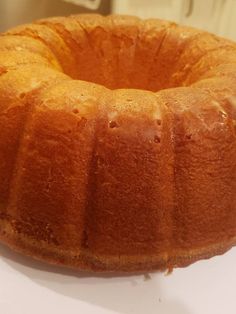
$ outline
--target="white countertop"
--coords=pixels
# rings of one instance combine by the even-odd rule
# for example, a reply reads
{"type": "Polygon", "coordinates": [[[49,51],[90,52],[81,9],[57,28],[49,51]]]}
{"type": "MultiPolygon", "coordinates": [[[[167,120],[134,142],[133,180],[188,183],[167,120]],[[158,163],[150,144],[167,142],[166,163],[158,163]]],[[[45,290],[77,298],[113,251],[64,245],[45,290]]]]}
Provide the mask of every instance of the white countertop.
{"type": "Polygon", "coordinates": [[[152,273],[149,278],[143,275],[110,277],[112,276],[98,277],[91,275],[82,275],[72,271],[46,265],[19,255],[0,245],[0,314],[78,314],[106,314],[110,313],[140,314],[236,314],[236,247],[222,256],[218,256],[208,260],[198,262],[185,269],[176,269],[172,274],[167,276],[161,273],[152,273]]]}

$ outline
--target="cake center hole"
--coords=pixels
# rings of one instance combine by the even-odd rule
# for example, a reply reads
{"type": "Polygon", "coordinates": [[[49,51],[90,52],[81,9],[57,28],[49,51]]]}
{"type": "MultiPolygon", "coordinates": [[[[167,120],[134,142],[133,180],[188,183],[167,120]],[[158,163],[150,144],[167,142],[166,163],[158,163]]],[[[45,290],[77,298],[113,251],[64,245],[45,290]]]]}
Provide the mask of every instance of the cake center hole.
{"type": "MultiPolygon", "coordinates": [[[[76,66],[75,73],[73,78],[99,84],[111,89],[121,89],[119,88],[149,90],[155,92],[164,89],[182,86],[185,80],[184,69],[188,69],[187,64],[178,61],[183,51],[176,36],[170,36],[166,35],[162,32],[157,32],[156,37],[149,39],[147,35],[136,36],[131,33],[130,29],[127,24],[127,30],[123,27],[118,37],[112,34],[112,30],[106,32],[101,28],[97,28],[89,33],[89,45],[74,47],[76,59],[76,66]]],[[[190,39],[181,38],[181,42],[190,39]]]]}

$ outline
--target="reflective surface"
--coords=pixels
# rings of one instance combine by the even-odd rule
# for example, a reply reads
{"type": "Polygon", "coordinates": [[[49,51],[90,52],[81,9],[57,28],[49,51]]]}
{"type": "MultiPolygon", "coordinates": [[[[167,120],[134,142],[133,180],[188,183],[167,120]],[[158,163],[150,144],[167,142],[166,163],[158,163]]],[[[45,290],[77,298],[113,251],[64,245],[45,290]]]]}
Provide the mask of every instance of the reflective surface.
{"type": "Polygon", "coordinates": [[[114,313],[135,314],[218,314],[235,314],[236,304],[235,294],[236,280],[235,262],[236,258],[236,247],[222,256],[215,257],[209,260],[198,262],[185,269],[176,269],[172,274],[167,276],[161,273],[157,273],[128,276],[111,275],[95,276],[91,274],[80,274],[74,271],[46,265],[14,253],[0,244],[0,312],[5,314],[32,314],[53,313],[62,314],[66,313],[75,314],[81,313],[86,314],[110,314],[114,313]]]}

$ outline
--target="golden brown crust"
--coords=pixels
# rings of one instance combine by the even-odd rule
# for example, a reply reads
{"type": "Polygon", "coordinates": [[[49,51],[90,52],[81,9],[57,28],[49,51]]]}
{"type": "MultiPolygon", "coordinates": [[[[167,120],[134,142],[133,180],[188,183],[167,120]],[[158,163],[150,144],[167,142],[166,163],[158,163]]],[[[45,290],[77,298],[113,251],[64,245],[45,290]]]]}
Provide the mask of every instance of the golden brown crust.
{"type": "Polygon", "coordinates": [[[17,27],[0,36],[0,240],[18,251],[48,262],[84,270],[101,271],[143,271],[186,266],[199,259],[223,253],[236,243],[236,45],[229,41],[201,31],[159,20],[143,21],[135,17],[123,16],[78,15],[40,20],[35,23],[17,27]]]}
{"type": "Polygon", "coordinates": [[[37,93],[37,91],[59,81],[70,79],[67,76],[46,66],[37,64],[33,65],[30,65],[18,65],[15,69],[11,69],[0,76],[0,143],[1,147],[0,160],[0,204],[5,207],[8,202],[9,192],[11,185],[11,180],[16,163],[17,155],[22,135],[24,131],[26,119],[32,105],[31,103],[27,102],[27,96],[31,93],[37,93]]]}
{"type": "Polygon", "coordinates": [[[195,29],[184,27],[172,23],[169,27],[166,28],[166,33],[164,37],[152,64],[152,67],[150,71],[149,76],[148,89],[155,91],[171,87],[172,82],[170,82],[170,79],[174,71],[175,66],[183,52],[184,52],[188,44],[200,31],[195,29]]]}
{"type": "Polygon", "coordinates": [[[24,36],[38,40],[46,44],[55,56],[57,60],[60,64],[64,72],[72,77],[76,77],[74,63],[75,65],[75,60],[74,60],[70,50],[59,34],[55,31],[45,25],[33,24],[22,25],[14,28],[6,32],[6,35],[13,35],[24,36]]]}
{"type": "Polygon", "coordinates": [[[34,241],[28,237],[18,233],[16,233],[15,229],[7,222],[5,217],[2,219],[0,233],[0,240],[11,248],[17,252],[24,254],[38,260],[46,262],[55,265],[72,268],[85,271],[94,272],[139,272],[159,270],[171,270],[175,267],[185,267],[201,259],[207,259],[213,256],[223,254],[233,246],[236,245],[236,237],[232,238],[226,242],[219,242],[213,245],[195,249],[187,250],[172,251],[172,254],[167,261],[165,253],[156,255],[142,256],[138,254],[135,256],[123,256],[105,257],[107,256],[98,257],[76,249],[73,251],[69,251],[64,248],[62,249],[46,243],[38,241],[34,241]]]}
{"type": "Polygon", "coordinates": [[[149,19],[144,21],[140,21],[139,31],[134,54],[134,59],[133,64],[135,64],[131,71],[130,86],[133,88],[146,89],[146,86],[152,82],[152,85],[157,84],[151,88],[154,90],[158,90],[158,83],[152,81],[152,74],[154,77],[153,71],[158,77],[158,68],[153,67],[156,58],[157,58],[163,42],[166,36],[167,30],[174,24],[170,22],[154,19],[149,19]]]}
{"type": "Polygon", "coordinates": [[[47,45],[40,41],[36,39],[25,36],[12,35],[12,36],[8,35],[6,36],[2,35],[1,37],[0,35],[0,49],[1,53],[3,51],[8,52],[13,51],[28,52],[35,53],[46,59],[59,70],[61,67],[51,50],[49,49],[47,45]]]}
{"type": "MultiPolygon", "coordinates": [[[[173,66],[173,73],[170,79],[170,85],[174,87],[181,85],[189,85],[186,81],[190,74],[192,75],[192,79],[196,78],[196,80],[199,78],[200,74],[196,65],[201,63],[201,60],[215,52],[220,52],[222,48],[229,50],[236,46],[233,42],[206,32],[202,33],[202,31],[197,32],[196,33],[196,29],[191,37],[190,35],[185,45],[185,48],[180,55],[178,59],[173,66]],[[195,65],[195,71],[192,70],[195,65]]],[[[206,65],[206,70],[210,69],[210,65],[206,65]]],[[[217,59],[217,53],[216,55],[216,61],[217,59]]]]}
{"type": "MultiPolygon", "coordinates": [[[[12,70],[10,69],[15,69],[19,66],[28,65],[32,65],[36,64],[45,66],[52,67],[52,65],[50,61],[43,57],[35,53],[30,52],[26,51],[2,51],[0,54],[0,61],[1,67],[5,69],[5,71],[12,70]]],[[[55,69],[59,69],[56,66],[55,69]]]]}
{"type": "Polygon", "coordinates": [[[185,248],[189,249],[217,243],[224,239],[227,242],[229,235],[233,235],[236,231],[235,221],[236,211],[235,205],[236,199],[235,191],[236,189],[236,161],[231,157],[236,155],[236,142],[234,126],[234,122],[221,105],[219,101],[200,89],[190,88],[177,88],[160,92],[164,96],[166,104],[173,112],[174,116],[174,154],[175,158],[174,167],[175,204],[173,212],[173,219],[176,224],[173,228],[174,248],[185,248]],[[227,225],[227,232],[224,231],[227,225]]]}

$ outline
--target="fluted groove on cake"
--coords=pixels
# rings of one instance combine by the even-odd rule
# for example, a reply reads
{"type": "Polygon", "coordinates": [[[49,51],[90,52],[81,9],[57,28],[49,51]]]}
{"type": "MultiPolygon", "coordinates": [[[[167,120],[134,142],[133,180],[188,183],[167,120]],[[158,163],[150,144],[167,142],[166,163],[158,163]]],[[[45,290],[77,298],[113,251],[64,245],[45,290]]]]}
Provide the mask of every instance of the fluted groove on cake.
{"type": "Polygon", "coordinates": [[[161,179],[160,185],[166,188],[162,190],[161,198],[164,205],[161,205],[166,209],[167,221],[168,228],[165,231],[165,236],[167,244],[162,253],[163,265],[166,265],[166,268],[170,270],[172,269],[173,261],[173,257],[171,253],[175,245],[175,240],[173,231],[175,226],[174,215],[174,209],[177,195],[176,194],[176,182],[175,177],[176,173],[175,156],[175,142],[174,115],[171,107],[165,99],[159,98],[159,92],[155,93],[157,101],[156,105],[160,107],[159,109],[161,113],[161,119],[157,119],[157,124],[161,125],[162,129],[161,144],[163,145],[162,149],[162,153],[163,153],[161,157],[163,165],[160,169],[161,173],[160,175],[161,179]],[[166,162],[166,168],[163,166],[166,162]]]}
{"type": "MultiPolygon", "coordinates": [[[[18,128],[19,142],[15,135],[13,147],[18,146],[10,179],[11,183],[6,214],[1,212],[0,238],[16,248],[31,255],[51,262],[84,269],[103,270],[125,270],[161,268],[186,265],[199,259],[223,252],[235,243],[236,185],[236,147],[234,110],[226,102],[226,97],[235,94],[234,80],[222,78],[217,81],[213,74],[213,83],[201,82],[206,88],[176,88],[160,92],[157,105],[149,92],[128,91],[114,92],[114,98],[110,97],[111,90],[101,91],[105,106],[97,112],[86,112],[84,120],[79,120],[80,110],[77,102],[70,105],[77,87],[71,79],[64,87],[67,92],[70,85],[73,96],[59,91],[61,89],[52,90],[43,98],[41,92],[36,102],[29,102],[31,93],[56,82],[64,75],[40,64],[40,68],[31,64],[29,59],[29,66],[24,68],[28,75],[23,76],[24,65],[6,75],[2,73],[1,90],[3,94],[1,105],[5,109],[5,102],[13,107],[18,99],[25,106],[23,126],[18,128]],[[50,171],[54,161],[60,160],[54,167],[60,175],[54,176],[54,189],[50,189],[50,171]],[[156,105],[161,107],[161,119],[150,110],[156,105]],[[115,112],[109,124],[109,114],[104,113],[110,105],[115,112]],[[27,140],[32,144],[34,154],[29,153],[27,140]],[[46,107],[41,107],[41,99],[46,99],[46,107]],[[42,138],[50,145],[41,146],[42,138]],[[47,104],[52,104],[55,111],[48,108],[47,104]],[[60,136],[67,140],[60,142],[60,136]],[[25,166],[25,175],[21,173],[25,166]],[[51,238],[52,232],[57,238],[51,238]],[[7,223],[13,218],[12,224],[7,223]]],[[[111,16],[104,24],[110,33],[91,33],[96,25],[103,24],[101,20],[81,23],[85,29],[80,30],[79,24],[70,18],[62,18],[56,29],[37,22],[19,30],[35,40],[45,40],[46,46],[55,52],[55,59],[62,63],[78,77],[82,71],[80,67],[87,59],[89,66],[83,68],[92,74],[88,78],[99,81],[105,68],[106,62],[100,67],[94,67],[100,56],[105,58],[99,46],[104,38],[112,42],[104,47],[111,49],[108,60],[115,56],[117,64],[110,62],[118,69],[111,69],[106,78],[109,85],[115,75],[117,86],[129,81],[129,70],[136,60],[133,51],[132,40],[136,40],[137,26],[132,18],[111,16]],[[83,47],[84,52],[73,52],[73,47],[83,47]],[[119,51],[131,47],[131,52],[119,51]],[[80,58],[73,60],[72,53],[80,58]],[[126,60],[130,54],[132,60],[126,60]],[[95,79],[97,72],[100,76],[95,79]]],[[[154,48],[149,74],[149,85],[164,87],[171,85],[168,76],[181,68],[185,61],[191,65],[177,82],[182,85],[186,74],[189,70],[200,79],[201,68],[225,62],[221,53],[209,55],[211,49],[217,51],[222,43],[223,51],[227,51],[220,39],[212,40],[201,32],[204,38],[196,43],[193,35],[194,31],[177,26],[167,38],[172,26],[166,23],[163,32],[158,23],[151,33],[151,40],[142,41],[137,61],[140,71],[145,59],[144,43],[154,48]],[[201,62],[202,50],[206,52],[207,58],[201,62]],[[184,51],[184,57],[175,64],[177,56],[181,57],[184,51]],[[175,46],[177,53],[172,59],[175,46]]],[[[8,134],[14,134],[15,116],[20,120],[17,109],[9,122],[13,131],[4,133],[2,147],[8,143],[8,134]]],[[[234,54],[226,53],[226,62],[234,59],[234,54]]],[[[11,154],[11,150],[6,149],[4,163],[11,154]]],[[[56,18],[46,23],[55,25],[56,18]]],[[[143,81],[138,77],[134,85],[143,81]]],[[[78,86],[84,91],[83,81],[78,86]]],[[[16,63],[22,61],[18,55],[16,63]]],[[[2,131],[5,122],[2,118],[2,131]]],[[[93,88],[97,91],[98,85],[93,88]]]]}
{"type": "Polygon", "coordinates": [[[91,44],[89,33],[85,27],[83,25],[82,20],[81,22],[78,18],[74,18],[72,17],[73,19],[77,24],[83,31],[83,32],[85,35],[90,48],[91,48],[91,50],[95,52],[93,46],[91,44]]]}
{"type": "Polygon", "coordinates": [[[43,25],[49,28],[57,34],[63,41],[67,46],[69,50],[73,53],[75,53],[76,52],[72,50],[68,43],[68,39],[69,37],[69,42],[73,44],[75,46],[79,44],[72,38],[71,33],[68,31],[63,23],[59,21],[56,21],[50,22],[50,20],[41,20],[34,24],[36,24],[43,25]],[[66,33],[66,37],[65,35],[66,33]]]}
{"type": "Polygon", "coordinates": [[[25,29],[19,32],[18,31],[15,33],[8,33],[1,35],[4,36],[15,36],[31,38],[35,40],[37,40],[43,44],[51,53],[54,57],[57,62],[61,65],[59,60],[54,52],[50,46],[48,46],[48,44],[43,38],[39,36],[37,32],[30,30],[32,29],[27,29],[27,26],[25,29]]]}
{"type": "MultiPolygon", "coordinates": [[[[181,208],[181,198],[183,197],[182,192],[183,192],[179,185],[182,180],[179,170],[180,167],[179,162],[181,162],[181,157],[179,154],[180,146],[183,145],[183,138],[185,138],[186,142],[192,140],[192,134],[187,133],[185,127],[183,119],[181,115],[175,112],[175,102],[178,102],[178,96],[175,100],[174,96],[171,100],[167,98],[166,105],[172,114],[172,129],[171,136],[172,140],[173,156],[173,200],[172,223],[172,245],[171,249],[173,253],[178,247],[178,241],[182,236],[181,231],[176,235],[176,228],[180,227],[182,223],[178,216],[179,216],[178,209],[181,208]]],[[[175,257],[172,253],[169,257],[168,263],[171,269],[174,265],[175,257]]],[[[179,105],[181,106],[181,102],[179,105]]],[[[183,205],[186,206],[186,204],[183,205]]]]}
{"type": "MultiPolygon", "coordinates": [[[[35,22],[34,25],[42,26],[47,28],[52,32],[57,35],[58,39],[59,37],[60,39],[70,52],[70,53],[74,53],[73,52],[68,45],[65,39],[61,33],[59,32],[57,28],[53,27],[52,26],[49,22],[47,23],[46,21],[45,23],[43,22],[37,21],[39,22],[35,22]]],[[[63,64],[61,58],[58,57],[59,62],[63,68],[65,74],[72,76],[74,76],[74,73],[67,73],[64,63],[63,64]]],[[[73,57],[73,68],[75,65],[75,61],[73,57]]],[[[55,50],[54,53],[55,55],[55,50]]],[[[68,59],[67,61],[69,62],[68,59]]],[[[64,61],[66,61],[65,59],[64,61]]]]}
{"type": "Polygon", "coordinates": [[[54,84],[56,84],[55,80],[48,81],[42,82],[41,81],[40,85],[33,88],[28,92],[24,92],[20,98],[22,103],[26,109],[25,115],[23,123],[24,126],[19,137],[17,153],[16,155],[12,172],[9,186],[11,187],[9,193],[8,200],[7,204],[8,204],[6,211],[10,213],[13,218],[16,213],[16,207],[15,207],[17,200],[17,190],[21,173],[23,170],[21,166],[22,156],[24,156],[24,153],[27,146],[27,143],[30,137],[29,130],[32,123],[33,116],[36,111],[37,106],[35,102],[30,97],[31,95],[39,93],[41,89],[45,88],[45,84],[48,87],[54,84]]]}
{"type": "MultiPolygon", "coordinates": [[[[85,36],[87,40],[87,42],[90,48],[94,53],[95,55],[95,51],[90,39],[89,33],[85,27],[83,25],[82,21],[78,20],[80,19],[73,18],[73,22],[74,20],[75,22],[80,28],[83,32],[83,33],[85,36]]],[[[78,41],[77,44],[78,46],[78,41]]]]}
{"type": "MultiPolygon", "coordinates": [[[[115,56],[115,68],[117,72],[119,69],[119,54],[118,56],[119,52],[118,50],[118,54],[116,51],[115,56]]],[[[112,27],[113,25],[113,21],[111,21],[113,20],[109,21],[112,27]]],[[[110,35],[113,36],[113,34],[110,35]]]]}
{"type": "MultiPolygon", "coordinates": [[[[36,220],[31,217],[26,217],[22,216],[21,209],[22,208],[17,206],[19,194],[18,196],[18,190],[21,185],[21,177],[25,170],[22,163],[22,159],[24,162],[24,155],[28,148],[28,144],[33,132],[33,127],[31,130],[34,115],[36,112],[37,106],[35,102],[33,101],[28,102],[27,98],[30,94],[29,92],[28,95],[25,95],[26,100],[26,104],[28,108],[25,118],[24,125],[21,135],[19,140],[17,153],[14,166],[12,173],[10,184],[10,188],[8,201],[8,205],[6,211],[10,218],[9,220],[11,228],[16,234],[23,235],[29,238],[36,238],[40,241],[44,241],[53,245],[57,245],[59,244],[53,233],[53,231],[50,226],[46,221],[42,221],[36,220]]],[[[34,89],[31,93],[36,91],[34,89]]]]}
{"type": "MultiPolygon", "coordinates": [[[[98,136],[100,127],[99,124],[99,120],[97,117],[96,122],[95,129],[93,137],[92,145],[91,156],[88,169],[88,177],[86,193],[85,219],[84,226],[83,237],[81,243],[81,251],[89,251],[89,230],[90,222],[93,220],[94,216],[94,207],[95,195],[97,183],[97,157],[96,153],[98,144],[98,136]]],[[[92,254],[92,252],[89,253],[92,254]]]]}
{"type": "MultiPolygon", "coordinates": [[[[188,62],[186,65],[186,63],[180,68],[177,67],[177,74],[176,72],[171,75],[171,79],[179,76],[180,74],[182,78],[180,81],[183,80],[191,69],[198,61],[200,58],[204,56],[205,52],[205,50],[203,49],[200,54],[200,55],[193,63],[191,58],[190,63],[188,59],[189,64],[188,62]]],[[[189,37],[188,40],[184,45],[184,47],[180,53],[178,57],[178,58],[180,61],[187,50],[188,52],[189,46],[191,46],[193,42],[197,41],[198,39],[202,37],[202,32],[198,32],[189,37]]],[[[209,36],[215,39],[215,37],[213,34],[209,33],[206,34],[209,36]]],[[[198,51],[202,49],[198,47],[198,51]]],[[[215,49],[219,49],[219,46],[218,48],[215,49]]],[[[211,50],[210,48],[209,52],[211,50]]],[[[182,84],[184,84],[183,81],[182,84]]],[[[220,41],[219,39],[218,42],[220,41]]]]}
{"type": "MultiPolygon", "coordinates": [[[[29,26],[25,25],[23,29],[14,28],[9,30],[6,34],[8,36],[9,34],[27,36],[38,40],[42,42],[50,49],[63,70],[63,72],[69,75],[73,74],[71,67],[71,60],[68,59],[71,51],[59,34],[55,30],[46,25],[35,23],[29,26]],[[50,37],[54,37],[52,42],[50,37]],[[66,59],[64,54],[67,54],[66,59]],[[45,38],[45,32],[47,36],[45,38]],[[54,42],[56,39],[56,43],[54,42]]],[[[74,60],[73,62],[73,69],[74,67],[74,60]]]]}
{"type": "Polygon", "coordinates": [[[106,21],[110,26],[112,30],[111,35],[111,40],[113,47],[117,47],[115,56],[116,60],[115,64],[116,64],[117,73],[114,74],[114,80],[118,79],[118,86],[115,86],[115,88],[124,88],[122,87],[132,88],[133,82],[132,72],[137,44],[137,40],[140,28],[140,19],[134,16],[130,17],[125,16],[122,18],[119,16],[114,15],[106,16],[106,21]],[[133,32],[126,32],[125,29],[127,26],[127,22],[130,18],[130,26],[133,32]]]}
{"type": "MultiPolygon", "coordinates": [[[[143,20],[139,20],[139,24],[137,28],[138,30],[136,37],[135,44],[134,54],[133,59],[134,60],[136,56],[137,50],[137,43],[141,42],[140,41],[142,32],[140,31],[142,31],[142,27],[140,27],[144,25],[144,21],[143,20]]],[[[133,61],[133,65],[135,68],[135,65],[133,61]]],[[[133,74],[131,70],[131,75],[133,74]]]]}
{"type": "MultiPolygon", "coordinates": [[[[232,143],[232,131],[230,132],[228,123],[230,122],[222,106],[212,98],[206,96],[200,89],[194,92],[203,95],[207,99],[206,110],[202,109],[194,109],[195,102],[192,103],[192,112],[198,120],[199,125],[196,131],[200,132],[201,135],[205,137],[206,141],[200,142],[195,141],[200,138],[193,132],[193,144],[187,145],[188,139],[184,140],[184,135],[188,134],[187,117],[182,109],[179,113],[180,117],[178,119],[178,111],[176,118],[177,136],[179,139],[176,148],[175,156],[177,164],[177,174],[178,184],[177,188],[178,196],[176,200],[177,205],[175,211],[176,215],[176,221],[178,221],[178,236],[176,237],[179,241],[178,245],[184,249],[197,237],[199,242],[203,241],[203,233],[209,231],[209,237],[208,241],[214,241],[218,235],[215,229],[215,225],[217,220],[217,216],[221,217],[222,223],[227,225],[232,234],[234,229],[232,221],[230,222],[227,216],[223,216],[221,212],[228,207],[229,215],[233,216],[234,209],[229,207],[236,202],[233,193],[235,185],[235,180],[228,175],[231,173],[235,176],[235,170],[233,170],[233,162],[230,162],[229,155],[235,153],[234,144],[232,143]],[[194,228],[190,231],[186,221],[178,218],[178,210],[180,210],[181,217],[185,214],[191,222],[194,218],[200,229],[194,230],[194,228]],[[216,194],[214,202],[208,196],[207,189],[208,187],[210,195],[214,194],[213,188],[222,198],[224,194],[225,201],[220,202],[216,194]],[[207,122],[207,112],[215,115],[216,123],[211,126],[207,122]],[[203,205],[198,210],[197,205],[199,201],[193,193],[194,189],[201,195],[203,205]],[[219,183],[215,180],[221,159],[226,162],[221,168],[219,183]],[[217,136],[220,129],[224,130],[224,137],[225,145],[223,146],[221,137],[217,136]],[[188,156],[190,164],[185,165],[186,169],[183,170],[183,162],[188,156]],[[212,206],[212,213],[216,212],[215,217],[208,214],[210,206],[212,206]],[[198,176],[203,179],[202,184],[198,184],[198,176]],[[196,173],[196,160],[200,170],[196,173]],[[224,193],[228,184],[229,189],[228,193],[224,193]],[[201,161],[205,165],[205,169],[200,163],[201,161]],[[206,186],[206,177],[209,186],[206,186]],[[189,185],[185,184],[190,179],[189,185]],[[203,219],[209,224],[207,226],[203,219]],[[221,204],[221,210],[218,204],[221,204]],[[198,154],[202,151],[202,155],[198,154]],[[207,147],[210,152],[207,152],[207,147]],[[181,221],[183,225],[181,228],[181,221]]],[[[177,97],[178,107],[182,108],[181,98],[177,97]]],[[[223,232],[219,227],[219,232],[223,232]]],[[[170,102],[174,99],[170,99],[170,102]]]]}
{"type": "Polygon", "coordinates": [[[88,234],[89,223],[93,218],[93,214],[94,198],[96,190],[96,179],[97,159],[96,154],[97,142],[97,138],[96,133],[95,131],[94,137],[93,146],[90,163],[89,166],[88,176],[87,193],[87,198],[85,212],[85,221],[82,241],[81,246],[82,249],[89,250],[89,232],[88,234]]]}
{"type": "Polygon", "coordinates": [[[23,155],[25,146],[24,148],[25,141],[27,136],[29,136],[28,131],[28,126],[31,122],[35,107],[35,104],[31,103],[31,104],[26,103],[25,107],[27,108],[25,117],[24,122],[24,126],[18,142],[18,147],[14,165],[9,186],[11,187],[9,192],[9,196],[7,204],[8,204],[7,210],[11,215],[13,217],[17,215],[15,206],[17,199],[16,200],[17,194],[16,196],[17,190],[17,183],[20,176],[20,170],[22,170],[20,166],[21,162],[21,156],[23,155]]]}
{"type": "MultiPolygon", "coordinates": [[[[93,54],[94,59],[96,59],[96,64],[100,66],[102,65],[102,60],[99,60],[99,57],[94,47],[91,43],[91,40],[90,35],[88,31],[79,18],[75,16],[71,16],[71,18],[78,26],[82,31],[86,39],[86,43],[87,43],[90,49],[93,54]]],[[[101,73],[100,69],[98,69],[99,75],[102,76],[102,81],[104,81],[105,75],[107,71],[107,70],[105,67],[101,74],[100,71],[101,73]]],[[[105,17],[101,16],[98,17],[103,18],[101,19],[105,20],[105,17]]],[[[100,80],[96,83],[103,83],[100,80]]],[[[79,44],[77,41],[77,45],[79,44]]],[[[95,67],[99,68],[97,66],[95,67]]]]}
{"type": "MultiPolygon", "coordinates": [[[[168,29],[171,27],[176,26],[175,24],[171,24],[171,26],[170,24],[166,30],[165,29],[165,33],[162,37],[161,42],[160,42],[153,58],[153,63],[157,58],[158,60],[159,54],[163,45],[168,34],[168,29]]],[[[147,87],[149,88],[150,83],[152,79],[151,76],[151,74],[153,69],[151,66],[148,72],[148,74],[147,87]]]]}
{"type": "MultiPolygon", "coordinates": [[[[216,48],[213,48],[203,52],[195,61],[191,63],[191,67],[187,70],[185,74],[185,78],[182,84],[184,85],[182,86],[188,86],[190,82],[191,85],[190,86],[196,82],[197,81],[199,81],[199,75],[195,80],[191,80],[189,83],[189,75],[191,75],[191,69],[196,66],[197,66],[197,64],[201,62],[205,56],[206,57],[209,54],[216,52],[219,50],[219,47],[215,47],[216,48]]],[[[236,45],[234,46],[231,44],[224,46],[220,47],[222,49],[229,48],[229,51],[231,48],[233,52],[234,49],[236,53],[236,45]]],[[[209,68],[208,68],[204,70],[206,71],[202,73],[200,74],[203,75],[208,71],[209,71],[209,68]]],[[[236,61],[236,56],[235,58],[235,63],[236,61]]]]}
{"type": "MultiPolygon", "coordinates": [[[[62,22],[56,21],[49,22],[51,21],[46,19],[44,20],[40,20],[34,24],[38,25],[42,25],[49,28],[51,30],[57,34],[67,47],[73,57],[73,62],[74,62],[73,66],[75,67],[76,63],[76,52],[78,44],[73,38],[70,33],[63,24],[62,22]],[[71,44],[73,45],[73,49],[72,50],[71,44]],[[66,33],[66,37],[65,35],[66,33]]],[[[75,73],[71,73],[69,74],[75,76],[73,77],[74,79],[76,75],[76,71],[75,73]]]]}
{"type": "MultiPolygon", "coordinates": [[[[171,224],[169,234],[169,246],[167,250],[167,254],[166,265],[169,271],[171,271],[173,267],[173,258],[171,255],[171,251],[175,246],[174,229],[175,227],[174,212],[176,201],[177,196],[176,179],[176,156],[175,151],[176,149],[175,144],[176,146],[175,136],[174,131],[175,133],[174,124],[174,119],[171,113],[170,133],[170,137],[172,154],[172,158],[173,166],[172,175],[173,175],[171,183],[172,183],[172,195],[173,197],[172,202],[173,206],[171,211],[170,214],[170,220],[171,224]]],[[[165,106],[171,111],[166,102],[165,106]]]]}

